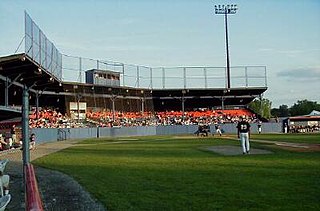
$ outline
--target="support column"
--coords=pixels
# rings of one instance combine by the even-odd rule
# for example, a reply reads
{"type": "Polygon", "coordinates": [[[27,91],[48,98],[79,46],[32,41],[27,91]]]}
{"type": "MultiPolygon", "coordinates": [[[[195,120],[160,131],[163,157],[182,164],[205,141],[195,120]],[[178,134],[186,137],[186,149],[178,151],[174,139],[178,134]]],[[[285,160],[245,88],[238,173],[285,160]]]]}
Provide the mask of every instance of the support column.
{"type": "Polygon", "coordinates": [[[143,96],[141,99],[141,112],[144,113],[145,108],[144,107],[144,103],[145,101],[143,96]]]}
{"type": "Polygon", "coordinates": [[[184,124],[185,118],[185,103],[186,99],[185,98],[185,94],[188,92],[186,90],[182,90],[181,104],[182,108],[182,120],[184,124]]]}
{"type": "Polygon", "coordinates": [[[5,107],[8,107],[9,105],[9,86],[8,77],[6,77],[5,86],[5,107]]]}
{"type": "Polygon", "coordinates": [[[23,150],[23,164],[24,166],[30,162],[30,158],[29,141],[29,96],[28,89],[25,85],[23,89],[22,102],[22,132],[23,150]]]}
{"type": "Polygon", "coordinates": [[[115,120],[115,97],[113,97],[111,98],[112,104],[112,113],[113,123],[115,120]]]}
{"type": "Polygon", "coordinates": [[[39,96],[39,91],[37,91],[36,94],[36,118],[38,121],[39,117],[39,100],[40,94],[39,96]]]}
{"type": "Polygon", "coordinates": [[[225,97],[223,95],[221,99],[222,107],[222,111],[224,111],[224,105],[225,97]]]}

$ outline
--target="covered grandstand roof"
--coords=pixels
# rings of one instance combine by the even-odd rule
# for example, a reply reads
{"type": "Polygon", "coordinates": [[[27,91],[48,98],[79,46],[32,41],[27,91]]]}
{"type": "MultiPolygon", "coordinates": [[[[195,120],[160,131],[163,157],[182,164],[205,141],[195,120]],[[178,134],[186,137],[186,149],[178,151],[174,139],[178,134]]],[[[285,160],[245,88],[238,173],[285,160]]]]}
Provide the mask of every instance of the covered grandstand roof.
{"type": "Polygon", "coordinates": [[[62,90],[61,82],[55,77],[44,69],[40,67],[26,54],[22,53],[23,54],[16,54],[8,56],[0,57],[0,89],[2,92],[0,96],[0,120],[21,116],[22,87],[26,86],[33,93],[46,90],[46,91],[57,92],[63,91],[62,90]],[[5,100],[5,87],[9,87],[8,90],[8,97],[9,105],[7,106],[4,104],[5,100]]]}
{"type": "Polygon", "coordinates": [[[289,120],[292,121],[320,121],[320,112],[315,110],[313,110],[310,114],[299,116],[289,117],[289,120]]]}
{"type": "Polygon", "coordinates": [[[55,91],[59,91],[63,89],[59,86],[60,82],[56,77],[41,67],[39,67],[28,55],[24,54],[16,54],[4,57],[0,57],[0,79],[5,82],[7,77],[10,83],[14,83],[17,86],[25,85],[28,87],[32,87],[32,90],[40,90],[55,91]]]}

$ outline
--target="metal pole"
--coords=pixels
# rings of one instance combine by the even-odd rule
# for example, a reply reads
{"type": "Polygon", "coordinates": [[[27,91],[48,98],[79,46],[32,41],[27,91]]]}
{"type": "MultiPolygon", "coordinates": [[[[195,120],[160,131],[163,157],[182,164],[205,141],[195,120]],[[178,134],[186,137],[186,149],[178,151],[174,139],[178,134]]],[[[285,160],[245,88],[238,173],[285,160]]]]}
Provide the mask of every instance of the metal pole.
{"type": "Polygon", "coordinates": [[[150,88],[153,89],[153,79],[152,76],[153,78],[152,73],[153,69],[151,68],[149,68],[150,72],[150,88]]]}
{"type": "Polygon", "coordinates": [[[224,101],[225,99],[223,95],[221,99],[222,103],[222,111],[224,111],[224,101]]]}
{"type": "Polygon", "coordinates": [[[112,111],[113,123],[115,120],[115,98],[113,97],[111,98],[112,102],[112,111]]]}
{"type": "Polygon", "coordinates": [[[185,106],[185,100],[184,95],[183,93],[182,100],[182,114],[184,118],[185,106]]]}
{"type": "Polygon", "coordinates": [[[231,84],[230,81],[230,69],[229,52],[228,35],[228,27],[227,18],[228,14],[235,14],[237,9],[237,5],[233,4],[229,5],[215,5],[215,14],[220,14],[225,16],[225,26],[226,44],[226,63],[227,68],[226,72],[227,78],[226,88],[229,89],[230,89],[231,84]]]}
{"type": "Polygon", "coordinates": [[[28,90],[26,86],[25,85],[23,89],[22,102],[22,131],[23,149],[23,164],[24,166],[30,162],[29,140],[29,95],[28,90]]]}
{"type": "Polygon", "coordinates": [[[80,121],[80,106],[79,105],[80,101],[80,97],[81,96],[77,95],[77,106],[78,120],[78,124],[80,121]]]}
{"type": "Polygon", "coordinates": [[[265,87],[267,87],[267,74],[266,67],[264,68],[265,82],[265,87]]]}
{"type": "Polygon", "coordinates": [[[227,9],[225,9],[225,26],[226,42],[226,52],[227,56],[226,54],[227,70],[227,89],[230,89],[230,67],[229,54],[228,39],[228,31],[227,16],[227,9]]]}
{"type": "Polygon", "coordinates": [[[144,97],[142,97],[141,100],[141,110],[143,114],[144,112],[144,97]]]}
{"type": "Polygon", "coordinates": [[[123,81],[123,84],[121,85],[125,86],[125,67],[123,63],[122,65],[122,71],[123,79],[122,77],[123,81]]]}
{"type": "Polygon", "coordinates": [[[79,75],[80,81],[78,82],[82,83],[82,59],[83,58],[79,57],[79,75]]]}
{"type": "Polygon", "coordinates": [[[245,77],[246,87],[248,87],[248,76],[247,67],[245,67],[245,77]]]}
{"type": "Polygon", "coordinates": [[[39,91],[37,91],[36,94],[36,118],[38,121],[39,117],[39,99],[40,95],[39,97],[39,91]]]}
{"type": "Polygon", "coordinates": [[[6,77],[5,86],[5,106],[8,107],[9,103],[9,86],[8,77],[6,77]]]}
{"type": "Polygon", "coordinates": [[[139,70],[139,66],[137,66],[137,86],[139,89],[140,85],[140,79],[139,70]]]}
{"type": "Polygon", "coordinates": [[[42,58],[41,55],[42,51],[41,47],[42,49],[41,42],[41,31],[39,28],[39,52],[40,50],[39,55],[39,62],[40,66],[44,66],[42,63],[42,58]]]}
{"type": "Polygon", "coordinates": [[[184,89],[186,89],[186,82],[187,84],[186,79],[186,68],[183,68],[183,72],[184,82],[184,89]]]}
{"type": "Polygon", "coordinates": [[[204,68],[204,75],[205,85],[205,89],[209,88],[208,87],[207,80],[207,70],[208,69],[204,68]]]}
{"type": "Polygon", "coordinates": [[[263,117],[263,99],[262,94],[259,95],[260,103],[260,116],[263,117]]]}
{"type": "Polygon", "coordinates": [[[166,69],[162,68],[162,81],[163,85],[162,83],[164,89],[165,87],[165,70],[166,69]]]}

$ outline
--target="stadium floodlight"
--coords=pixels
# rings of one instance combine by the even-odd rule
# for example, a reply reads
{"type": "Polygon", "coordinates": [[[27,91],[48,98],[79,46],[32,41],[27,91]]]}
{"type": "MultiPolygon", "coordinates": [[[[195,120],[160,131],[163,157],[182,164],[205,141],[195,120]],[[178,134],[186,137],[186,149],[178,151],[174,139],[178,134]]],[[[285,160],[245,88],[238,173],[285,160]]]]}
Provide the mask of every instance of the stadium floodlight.
{"type": "Polygon", "coordinates": [[[226,67],[227,83],[227,89],[230,89],[230,65],[229,52],[228,33],[228,28],[227,19],[228,15],[232,14],[236,14],[236,12],[238,9],[237,5],[235,4],[229,4],[227,5],[215,5],[215,14],[221,14],[225,16],[225,25],[226,43],[226,63],[227,69],[226,67]]]}

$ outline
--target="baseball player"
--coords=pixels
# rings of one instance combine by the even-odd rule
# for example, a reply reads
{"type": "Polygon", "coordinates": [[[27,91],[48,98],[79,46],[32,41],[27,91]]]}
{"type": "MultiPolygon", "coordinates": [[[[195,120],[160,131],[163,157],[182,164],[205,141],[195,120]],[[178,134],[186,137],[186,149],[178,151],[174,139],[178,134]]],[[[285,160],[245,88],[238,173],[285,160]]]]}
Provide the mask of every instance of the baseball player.
{"type": "Polygon", "coordinates": [[[251,127],[249,123],[247,122],[245,117],[242,117],[242,120],[238,123],[237,128],[238,134],[238,138],[240,138],[240,141],[242,146],[243,154],[250,154],[250,145],[249,141],[250,135],[250,127],[251,127]]]}

